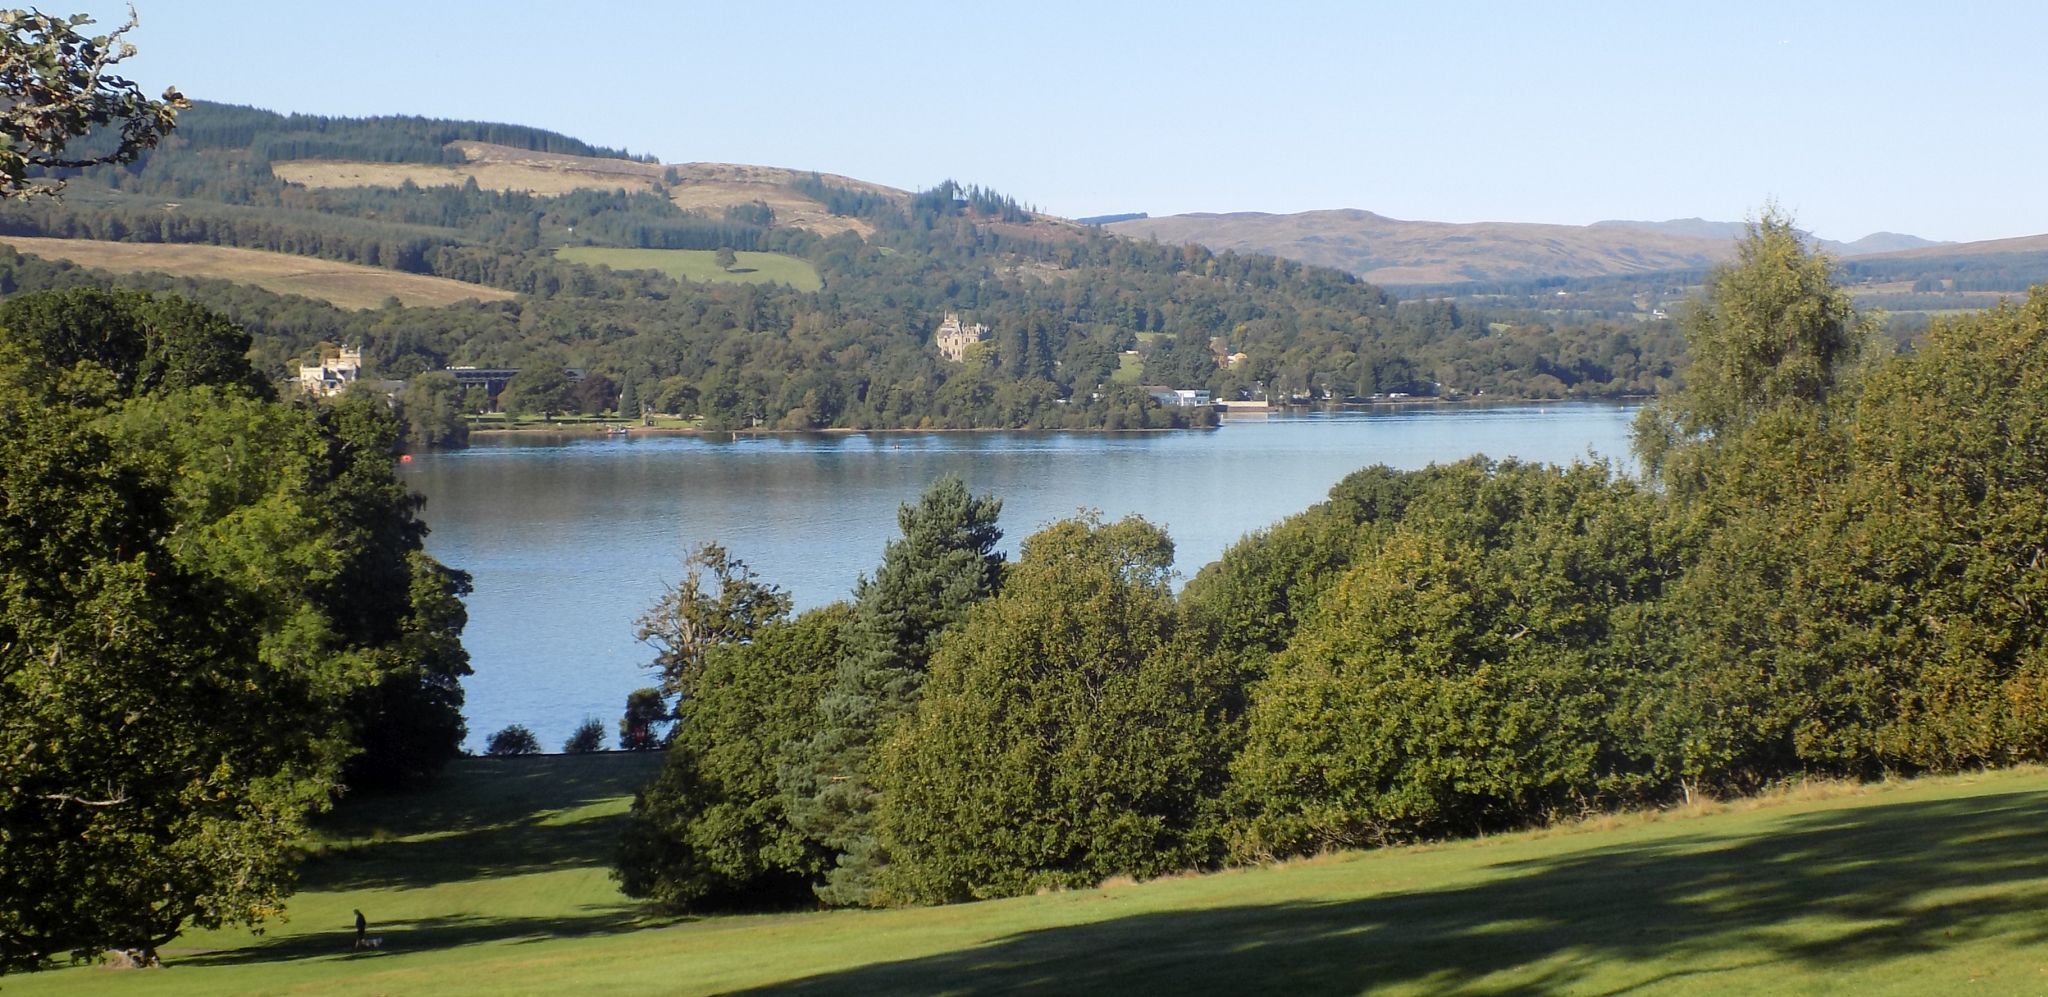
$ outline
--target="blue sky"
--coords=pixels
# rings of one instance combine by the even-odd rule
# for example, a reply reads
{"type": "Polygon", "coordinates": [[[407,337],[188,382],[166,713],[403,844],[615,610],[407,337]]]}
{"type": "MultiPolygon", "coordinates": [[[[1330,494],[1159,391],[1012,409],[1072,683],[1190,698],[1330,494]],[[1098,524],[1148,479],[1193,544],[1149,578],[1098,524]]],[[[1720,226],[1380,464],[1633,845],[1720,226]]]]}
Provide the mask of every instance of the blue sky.
{"type": "MultiPolygon", "coordinates": [[[[2037,124],[2048,89],[2048,5],[2013,3],[1200,3],[580,2],[133,0],[142,20],[128,73],[152,89],[173,82],[195,97],[319,114],[408,113],[532,124],[675,162],[712,160],[816,169],[913,189],[950,177],[994,188],[1058,214],[1358,208],[1411,219],[1585,223],[1605,218],[1743,218],[1772,197],[1820,235],[1850,240],[1879,228],[1956,241],[2048,233],[2048,131],[2037,124]]],[[[121,3],[56,1],[47,9],[93,12],[105,26],[126,15],[121,3]]]]}

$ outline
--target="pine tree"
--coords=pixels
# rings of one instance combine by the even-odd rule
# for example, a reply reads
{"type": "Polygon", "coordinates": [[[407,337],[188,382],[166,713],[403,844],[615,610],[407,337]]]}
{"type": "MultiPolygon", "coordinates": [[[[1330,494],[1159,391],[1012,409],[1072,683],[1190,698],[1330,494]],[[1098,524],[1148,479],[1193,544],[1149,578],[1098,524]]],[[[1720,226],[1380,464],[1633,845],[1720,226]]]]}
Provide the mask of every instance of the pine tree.
{"type": "Polygon", "coordinates": [[[916,505],[904,505],[897,514],[903,537],[885,547],[883,562],[874,577],[859,582],[845,656],[819,704],[820,728],[780,778],[792,823],[837,853],[837,863],[817,892],[827,903],[859,905],[871,899],[875,871],[887,861],[876,845],[873,825],[875,750],[892,726],[910,713],[922,690],[930,655],[939,634],[965,617],[968,608],[994,594],[1003,577],[1004,555],[994,550],[1002,535],[996,524],[1002,503],[992,496],[972,497],[959,477],[946,477],[929,486],[916,505]]]}
{"type": "Polygon", "coordinates": [[[620,391],[617,406],[617,413],[619,417],[626,419],[638,418],[642,415],[640,400],[634,382],[631,378],[626,378],[620,391]]]}

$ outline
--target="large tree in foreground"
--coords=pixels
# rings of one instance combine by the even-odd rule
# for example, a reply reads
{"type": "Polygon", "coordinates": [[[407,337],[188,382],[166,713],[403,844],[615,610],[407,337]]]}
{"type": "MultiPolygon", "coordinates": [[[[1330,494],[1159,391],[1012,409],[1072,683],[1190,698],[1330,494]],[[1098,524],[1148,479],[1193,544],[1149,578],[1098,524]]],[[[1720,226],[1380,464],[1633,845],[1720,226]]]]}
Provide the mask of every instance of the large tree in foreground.
{"type": "Polygon", "coordinates": [[[130,163],[157,144],[175,123],[176,112],[189,104],[175,89],[166,89],[160,98],[148,98],[136,84],[110,71],[136,51],[122,36],[137,25],[133,13],[126,24],[105,35],[86,35],[80,30],[94,21],[87,15],[58,16],[31,9],[0,9],[0,193],[0,197],[21,198],[57,192],[62,181],[35,182],[30,171],[76,169],[104,163],[130,163]],[[73,150],[73,143],[90,135],[89,149],[73,150]]]}
{"type": "Polygon", "coordinates": [[[55,956],[121,948],[151,953],[185,927],[259,922],[280,910],[306,814],[329,801],[352,754],[361,781],[418,774],[452,754],[461,735],[459,677],[468,670],[458,641],[464,578],[424,557],[415,500],[394,478],[390,456],[397,425],[379,406],[296,407],[273,402],[240,356],[247,336],[210,313],[151,297],[85,290],[13,299],[0,312],[0,550],[0,971],[39,967],[55,956]]]}

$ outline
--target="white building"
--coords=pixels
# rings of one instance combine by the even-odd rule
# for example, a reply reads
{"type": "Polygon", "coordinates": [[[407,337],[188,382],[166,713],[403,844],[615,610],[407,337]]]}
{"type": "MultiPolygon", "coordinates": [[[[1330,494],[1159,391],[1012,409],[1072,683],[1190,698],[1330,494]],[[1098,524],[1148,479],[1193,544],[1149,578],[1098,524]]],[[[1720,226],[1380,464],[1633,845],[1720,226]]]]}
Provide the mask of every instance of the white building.
{"type": "Polygon", "coordinates": [[[331,360],[324,357],[318,365],[300,365],[298,383],[303,392],[317,396],[326,397],[343,392],[360,378],[362,367],[361,347],[341,348],[337,357],[331,360]]]}
{"type": "Polygon", "coordinates": [[[1176,389],[1161,385],[1147,385],[1142,388],[1163,406],[1174,407],[1206,407],[1212,405],[1211,393],[1206,389],[1176,389]]]}
{"type": "Polygon", "coordinates": [[[934,337],[934,344],[944,358],[953,362],[963,362],[967,348],[985,339],[988,330],[985,325],[964,326],[956,313],[948,312],[934,337]]]}

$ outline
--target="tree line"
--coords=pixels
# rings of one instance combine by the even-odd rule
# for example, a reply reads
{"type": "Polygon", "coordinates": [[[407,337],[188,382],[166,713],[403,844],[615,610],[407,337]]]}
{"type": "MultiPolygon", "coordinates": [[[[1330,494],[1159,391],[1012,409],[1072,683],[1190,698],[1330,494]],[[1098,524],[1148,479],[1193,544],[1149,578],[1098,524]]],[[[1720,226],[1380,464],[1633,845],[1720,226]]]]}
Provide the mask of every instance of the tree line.
{"type": "Polygon", "coordinates": [[[1936,772],[2040,760],[2048,743],[2048,400],[2048,288],[1993,312],[1936,323],[1917,351],[1894,356],[1786,219],[1766,214],[1684,324],[1692,357],[1685,388],[1647,408],[1636,429],[1642,476],[1597,464],[1557,468],[1481,458],[1409,472],[1370,467],[1339,482],[1325,502],[1240,542],[1173,594],[1171,538],[1151,523],[1084,516],[1044,527],[1010,564],[995,550],[998,501],[942,480],[899,514],[900,533],[847,601],[793,616],[779,591],[719,549],[642,622],[664,652],[657,662],[675,722],[663,771],[635,800],[617,871],[627,892],[675,909],[725,909],[810,902],[852,905],[952,902],[1314,853],[1516,828],[1620,808],[1747,792],[1784,780],[1936,772]]]}

